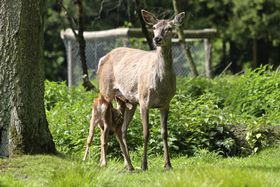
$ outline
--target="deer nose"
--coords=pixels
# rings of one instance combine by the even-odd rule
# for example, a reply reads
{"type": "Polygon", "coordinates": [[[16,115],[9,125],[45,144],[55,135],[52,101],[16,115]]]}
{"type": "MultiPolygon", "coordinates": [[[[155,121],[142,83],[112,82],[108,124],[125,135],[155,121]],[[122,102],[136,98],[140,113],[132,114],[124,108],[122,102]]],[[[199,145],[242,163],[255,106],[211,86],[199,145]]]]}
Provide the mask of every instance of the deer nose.
{"type": "Polygon", "coordinates": [[[160,37],[154,37],[154,42],[155,44],[159,44],[162,40],[162,38],[160,37]]]}

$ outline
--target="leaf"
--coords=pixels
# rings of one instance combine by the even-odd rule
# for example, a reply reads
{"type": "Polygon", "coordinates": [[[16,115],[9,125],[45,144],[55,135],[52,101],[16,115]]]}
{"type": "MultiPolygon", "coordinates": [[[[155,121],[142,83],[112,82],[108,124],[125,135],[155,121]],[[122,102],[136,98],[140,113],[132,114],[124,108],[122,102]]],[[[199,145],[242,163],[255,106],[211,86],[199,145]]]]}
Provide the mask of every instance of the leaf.
{"type": "Polygon", "coordinates": [[[256,134],[256,138],[259,139],[262,135],[263,134],[260,133],[256,134]]]}

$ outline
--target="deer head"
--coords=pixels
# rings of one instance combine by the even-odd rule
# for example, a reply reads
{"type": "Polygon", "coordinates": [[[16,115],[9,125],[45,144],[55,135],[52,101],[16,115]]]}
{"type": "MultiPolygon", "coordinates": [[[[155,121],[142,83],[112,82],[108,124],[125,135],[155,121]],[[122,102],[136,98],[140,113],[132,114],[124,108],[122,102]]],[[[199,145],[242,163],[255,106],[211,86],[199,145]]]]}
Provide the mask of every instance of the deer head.
{"type": "Polygon", "coordinates": [[[181,25],[185,16],[185,13],[183,12],[180,13],[175,16],[174,19],[168,20],[159,20],[151,13],[145,10],[142,10],[142,16],[147,25],[151,25],[153,28],[154,35],[153,42],[155,46],[164,46],[168,44],[170,44],[172,36],[172,30],[173,30],[175,26],[177,26],[181,25]]]}

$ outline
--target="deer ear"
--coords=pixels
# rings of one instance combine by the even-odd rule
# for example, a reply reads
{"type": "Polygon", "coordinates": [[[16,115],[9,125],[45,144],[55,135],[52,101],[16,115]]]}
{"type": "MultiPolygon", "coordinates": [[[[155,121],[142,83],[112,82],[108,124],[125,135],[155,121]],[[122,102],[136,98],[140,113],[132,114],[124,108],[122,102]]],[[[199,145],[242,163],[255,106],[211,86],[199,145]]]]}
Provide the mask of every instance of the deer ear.
{"type": "Polygon", "coordinates": [[[143,9],[141,10],[142,16],[143,18],[146,23],[146,24],[151,25],[155,25],[158,21],[158,19],[151,13],[143,9]]]}
{"type": "Polygon", "coordinates": [[[182,24],[183,22],[183,20],[185,16],[185,12],[180,12],[182,13],[177,14],[172,21],[172,23],[176,26],[178,26],[182,24]]]}

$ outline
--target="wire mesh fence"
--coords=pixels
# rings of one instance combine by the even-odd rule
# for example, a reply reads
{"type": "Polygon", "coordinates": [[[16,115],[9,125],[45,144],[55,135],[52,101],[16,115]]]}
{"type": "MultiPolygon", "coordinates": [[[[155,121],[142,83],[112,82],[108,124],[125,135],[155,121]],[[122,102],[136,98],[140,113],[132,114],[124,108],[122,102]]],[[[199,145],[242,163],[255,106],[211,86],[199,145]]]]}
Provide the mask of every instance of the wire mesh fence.
{"type": "MultiPolygon", "coordinates": [[[[86,59],[88,67],[89,75],[89,79],[94,79],[96,74],[97,69],[99,60],[102,57],[111,50],[117,47],[127,46],[137,48],[144,49],[148,50],[148,45],[146,44],[144,39],[134,38],[127,36],[109,36],[107,37],[94,38],[88,39],[85,36],[86,44],[86,59]]],[[[80,60],[79,55],[79,49],[77,41],[72,37],[62,37],[65,46],[67,59],[68,69],[67,71],[68,75],[68,85],[73,86],[77,85],[82,82],[82,73],[80,60]]],[[[174,40],[172,42],[173,67],[177,76],[186,76],[190,74],[189,64],[187,59],[186,59],[180,44],[178,41],[174,40]]],[[[199,72],[202,74],[205,55],[204,44],[203,39],[188,39],[187,42],[188,46],[190,49],[194,62],[195,62],[199,72]]]]}

